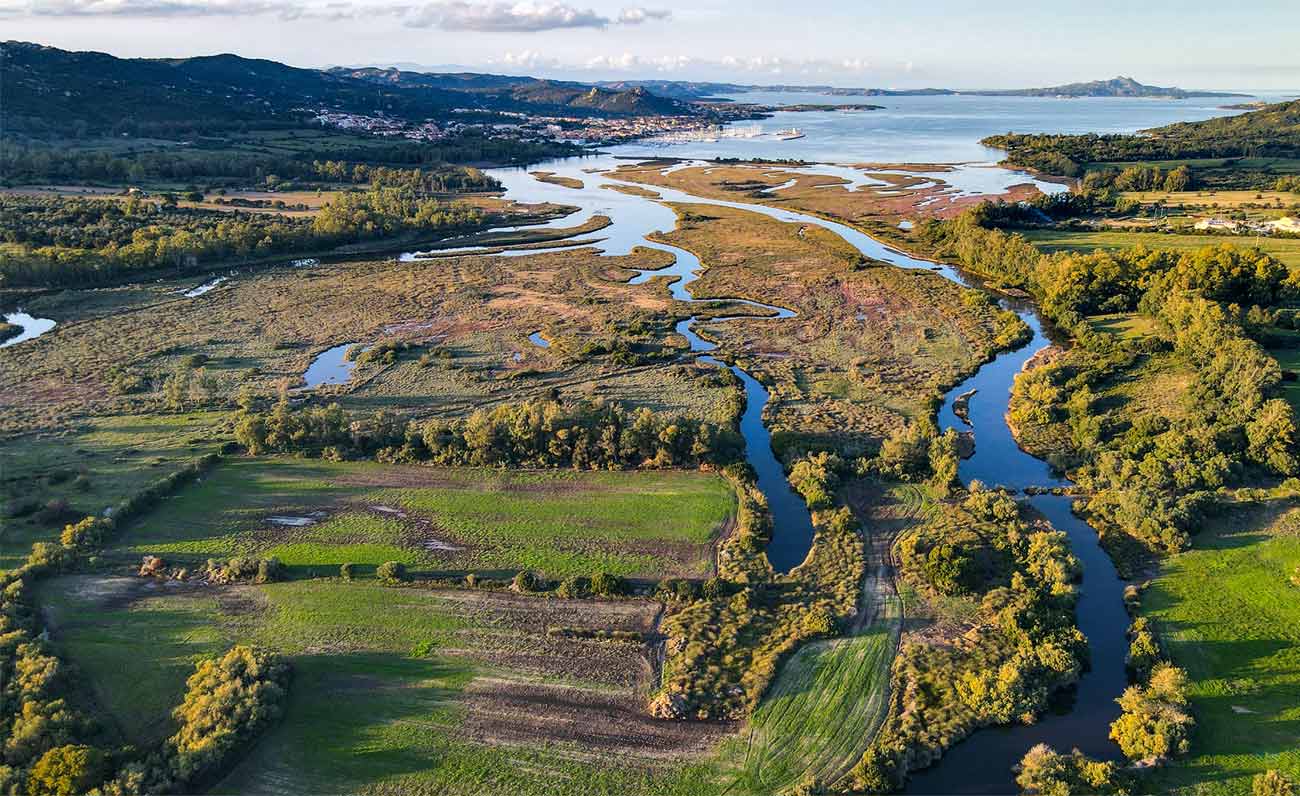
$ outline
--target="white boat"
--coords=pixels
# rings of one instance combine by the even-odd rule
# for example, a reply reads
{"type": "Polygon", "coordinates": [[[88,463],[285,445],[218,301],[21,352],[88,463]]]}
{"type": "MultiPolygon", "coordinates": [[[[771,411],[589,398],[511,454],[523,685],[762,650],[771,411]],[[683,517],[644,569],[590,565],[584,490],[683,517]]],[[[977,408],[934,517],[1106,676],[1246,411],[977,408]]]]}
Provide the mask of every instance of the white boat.
{"type": "Polygon", "coordinates": [[[791,129],[778,131],[776,134],[779,140],[786,141],[799,139],[805,137],[805,134],[797,128],[789,128],[791,129]]]}

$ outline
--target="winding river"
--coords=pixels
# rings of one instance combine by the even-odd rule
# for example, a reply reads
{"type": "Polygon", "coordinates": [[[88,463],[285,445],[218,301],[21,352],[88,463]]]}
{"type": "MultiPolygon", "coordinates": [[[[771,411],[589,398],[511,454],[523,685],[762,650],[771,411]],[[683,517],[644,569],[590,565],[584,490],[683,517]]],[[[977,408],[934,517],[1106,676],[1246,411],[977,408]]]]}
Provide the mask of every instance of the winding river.
{"type": "MultiPolygon", "coordinates": [[[[982,729],[949,751],[937,765],[912,777],[907,793],[988,794],[1016,792],[1011,769],[1031,746],[1044,741],[1063,751],[1076,747],[1096,757],[1117,758],[1119,750],[1107,739],[1108,725],[1119,713],[1114,701],[1126,684],[1124,658],[1128,620],[1122,602],[1123,585],[1092,529],[1070,511],[1072,498],[1038,494],[1027,501],[1068,536],[1086,572],[1078,605],[1078,624],[1089,640],[1092,664],[1076,691],[1034,725],[982,729]]],[[[686,250],[648,239],[651,232],[674,229],[677,216],[664,202],[704,204],[752,211],[780,221],[820,227],[837,234],[868,258],[904,268],[928,271],[966,287],[984,287],[954,267],[915,258],[848,226],[806,214],[755,204],[698,197],[673,189],[639,185],[658,194],[657,200],[608,189],[623,184],[609,173],[624,161],[602,157],[564,159],[530,167],[583,180],[584,188],[575,189],[535,180],[523,168],[491,171],[504,185],[506,198],[527,203],[549,202],[579,206],[579,211],[546,226],[575,225],[597,214],[610,217],[612,224],[599,232],[597,246],[605,256],[626,255],[639,246],[672,253],[676,260],[665,269],[640,271],[629,281],[635,285],[666,277],[674,300],[696,303],[688,288],[702,270],[698,258],[686,250]]],[[[1018,314],[1034,332],[1032,340],[1017,350],[1001,354],[947,394],[938,419],[942,428],[968,428],[951,410],[956,397],[975,390],[969,402],[969,425],[976,433],[976,453],[960,465],[961,478],[1014,489],[1068,486],[1048,466],[1018,448],[1005,419],[1012,382],[1027,360],[1050,341],[1033,305],[998,300],[1018,314]]],[[[774,568],[785,573],[802,562],[810,549],[813,532],[807,507],[789,485],[762,420],[769,394],[760,382],[744,370],[708,355],[717,346],[695,331],[696,325],[721,323],[740,317],[793,318],[793,310],[740,299],[726,301],[754,312],[704,319],[694,315],[676,326],[700,361],[729,368],[743,383],[747,401],[740,428],[746,442],[746,454],[772,510],[774,532],[767,554],[774,568]]],[[[844,177],[844,167],[826,167],[822,173],[844,177]]],[[[819,173],[816,166],[799,168],[802,173],[819,173]]]]}

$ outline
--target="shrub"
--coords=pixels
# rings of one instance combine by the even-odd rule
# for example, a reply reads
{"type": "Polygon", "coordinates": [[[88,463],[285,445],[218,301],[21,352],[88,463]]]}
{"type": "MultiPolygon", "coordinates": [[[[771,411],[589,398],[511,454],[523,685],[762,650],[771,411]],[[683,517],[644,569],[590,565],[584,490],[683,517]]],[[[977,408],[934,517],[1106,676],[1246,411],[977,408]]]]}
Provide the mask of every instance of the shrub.
{"type": "Polygon", "coordinates": [[[1044,796],[1069,796],[1073,794],[1091,794],[1116,792],[1119,773],[1116,765],[1112,762],[1103,762],[1090,759],[1076,749],[1068,755],[1058,753],[1046,744],[1038,744],[1029,750],[1022,760],[1016,781],[1023,794],[1040,794],[1044,796]]]}
{"type": "Polygon", "coordinates": [[[258,651],[246,646],[235,646],[220,658],[201,661],[187,682],[187,691],[181,704],[172,712],[180,728],[167,742],[174,754],[171,765],[176,778],[183,783],[196,783],[219,768],[234,750],[247,742],[280,716],[289,678],[289,667],[274,653],[258,651]]]}
{"type": "Polygon", "coordinates": [[[285,569],[282,563],[276,558],[272,557],[273,558],[263,559],[258,562],[258,567],[256,577],[256,583],[267,583],[282,580],[285,575],[285,569]]]}
{"type": "Polygon", "coordinates": [[[388,561],[380,565],[377,569],[376,574],[379,579],[386,583],[399,583],[405,581],[407,577],[406,567],[403,563],[394,561],[388,561]]]}
{"type": "Polygon", "coordinates": [[[1148,686],[1130,686],[1117,701],[1124,712],[1111,726],[1110,737],[1120,745],[1122,751],[1132,760],[1157,759],[1185,753],[1190,748],[1190,735],[1195,723],[1186,710],[1186,693],[1187,677],[1184,671],[1168,664],[1159,664],[1152,670],[1148,686]]]}
{"type": "Polygon", "coordinates": [[[86,793],[103,782],[106,765],[105,755],[99,750],[86,745],[65,745],[48,750],[33,766],[27,780],[27,793],[31,796],[75,796],[86,793]]]}
{"type": "Polygon", "coordinates": [[[570,576],[562,581],[556,591],[558,596],[569,599],[586,597],[590,594],[591,588],[591,582],[589,578],[578,576],[570,576]]]}
{"type": "Polygon", "coordinates": [[[343,563],[340,567],[340,577],[345,580],[351,581],[354,577],[354,565],[351,563],[343,563]]]}
{"type": "Polygon", "coordinates": [[[1270,769],[1255,776],[1252,782],[1252,796],[1295,796],[1295,789],[1293,781],[1277,770],[1270,769]]]}
{"type": "Polygon", "coordinates": [[[521,593],[527,593],[539,591],[539,584],[537,576],[529,570],[521,570],[514,577],[512,583],[514,590],[521,593]]]}
{"type": "Polygon", "coordinates": [[[625,593],[627,588],[626,581],[621,577],[608,573],[599,573],[591,579],[590,588],[592,593],[605,597],[619,596],[625,593]]]}

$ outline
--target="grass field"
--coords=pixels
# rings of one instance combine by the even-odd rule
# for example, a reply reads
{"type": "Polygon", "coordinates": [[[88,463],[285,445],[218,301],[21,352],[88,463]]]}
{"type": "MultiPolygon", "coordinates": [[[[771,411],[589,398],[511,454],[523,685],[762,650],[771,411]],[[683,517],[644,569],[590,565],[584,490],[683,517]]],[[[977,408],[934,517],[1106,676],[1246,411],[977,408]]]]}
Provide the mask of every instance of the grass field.
{"type": "Polygon", "coordinates": [[[1300,239],[1262,237],[1171,234],[1155,232],[1067,232],[1051,230],[1031,230],[1020,233],[1045,252],[1068,251],[1091,251],[1101,249],[1120,249],[1140,245],[1155,248],[1179,251],[1193,251],[1201,248],[1227,243],[1242,247],[1257,247],[1274,256],[1293,269],[1300,269],[1300,239]]]}
{"type": "Polygon", "coordinates": [[[737,785],[751,793],[778,793],[808,777],[824,784],[833,783],[858,761],[888,710],[887,689],[896,638],[887,625],[880,625],[862,635],[807,645],[784,665],[780,675],[752,717],[747,735],[733,741],[740,770],[737,785]]]}
{"type": "Polygon", "coordinates": [[[554,578],[605,572],[635,577],[704,576],[710,572],[712,539],[734,516],[736,497],[722,478],[693,471],[632,472],[507,471],[394,466],[292,459],[230,460],[125,532],[110,555],[135,559],[148,553],[183,562],[240,555],[278,558],[297,574],[335,574],[340,563],[355,563],[363,573],[388,560],[401,561],[420,570],[440,573],[538,571],[554,578]]]}
{"type": "Polygon", "coordinates": [[[167,475],[195,458],[218,448],[226,436],[218,429],[221,413],[197,412],[188,414],[105,416],[84,421],[68,434],[31,436],[0,442],[0,567],[14,567],[27,555],[33,542],[55,540],[64,523],[97,514],[153,481],[167,475]],[[55,514],[47,506],[66,501],[66,509],[55,514]]]}
{"type": "Polygon", "coordinates": [[[1300,778],[1300,589],[1290,580],[1300,565],[1300,510],[1284,506],[1239,509],[1208,522],[1194,540],[1194,549],[1169,561],[1143,597],[1143,613],[1153,618],[1172,658],[1190,674],[1192,708],[1198,723],[1191,756],[1159,773],[1159,785],[1193,794],[1250,794],[1252,775],[1273,767],[1300,778]]]}
{"type": "Polygon", "coordinates": [[[471,794],[493,792],[535,794],[712,793],[712,772],[703,760],[724,729],[716,725],[648,720],[639,715],[648,662],[648,648],[640,644],[552,638],[546,630],[559,625],[648,631],[657,610],[652,603],[543,600],[506,594],[414,590],[329,579],[251,586],[150,588],[141,579],[71,576],[44,583],[41,590],[59,650],[84,671],[91,692],[123,739],[146,744],[174,731],[167,711],[179,700],[194,660],[241,641],[281,650],[294,665],[287,715],[216,790],[219,794],[331,792],[471,794]]]}
{"type": "Polygon", "coordinates": [[[1101,331],[1126,339],[1140,338],[1151,334],[1155,328],[1155,320],[1135,313],[1116,313],[1104,315],[1091,316],[1087,319],[1094,330],[1101,331]]]}

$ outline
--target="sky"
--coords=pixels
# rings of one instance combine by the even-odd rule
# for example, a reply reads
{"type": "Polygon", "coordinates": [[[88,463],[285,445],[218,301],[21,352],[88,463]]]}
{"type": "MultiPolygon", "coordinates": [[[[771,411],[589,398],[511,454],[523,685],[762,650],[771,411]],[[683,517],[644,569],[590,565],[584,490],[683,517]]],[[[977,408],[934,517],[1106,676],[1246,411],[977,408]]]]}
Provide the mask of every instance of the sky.
{"type": "Polygon", "coordinates": [[[1144,83],[1189,88],[1300,91],[1300,1],[1252,0],[1240,7],[1202,0],[1092,0],[1082,3],[843,0],[682,0],[537,2],[473,0],[0,0],[0,39],[27,40],[69,49],[102,51],[125,57],[173,57],[228,52],[309,67],[344,65],[453,66],[483,71],[583,80],[665,79],[876,87],[1019,88],[1130,75],[1144,83]]]}

